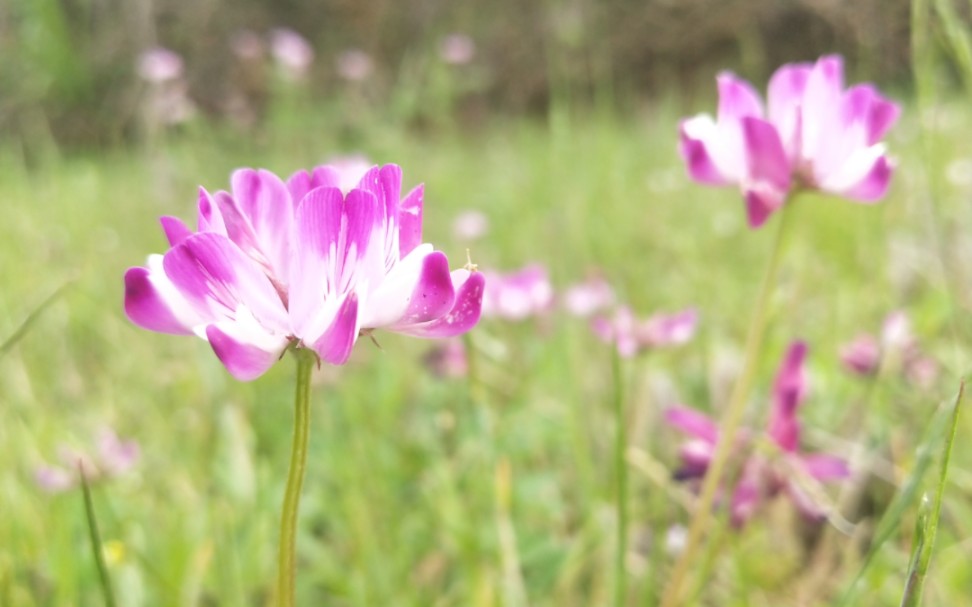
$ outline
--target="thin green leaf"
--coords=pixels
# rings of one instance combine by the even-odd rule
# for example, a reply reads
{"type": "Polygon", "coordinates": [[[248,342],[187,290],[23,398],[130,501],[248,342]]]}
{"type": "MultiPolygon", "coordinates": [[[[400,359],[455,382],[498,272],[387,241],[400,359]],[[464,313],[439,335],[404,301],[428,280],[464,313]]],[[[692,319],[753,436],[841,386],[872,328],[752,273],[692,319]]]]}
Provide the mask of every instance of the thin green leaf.
{"type": "Polygon", "coordinates": [[[85,507],[86,519],[90,537],[92,549],[98,571],[100,583],[106,607],[115,607],[115,602],[107,566],[104,557],[104,551],[94,510],[90,490],[84,470],[83,462],[78,460],[78,470],[80,477],[85,507]]]}

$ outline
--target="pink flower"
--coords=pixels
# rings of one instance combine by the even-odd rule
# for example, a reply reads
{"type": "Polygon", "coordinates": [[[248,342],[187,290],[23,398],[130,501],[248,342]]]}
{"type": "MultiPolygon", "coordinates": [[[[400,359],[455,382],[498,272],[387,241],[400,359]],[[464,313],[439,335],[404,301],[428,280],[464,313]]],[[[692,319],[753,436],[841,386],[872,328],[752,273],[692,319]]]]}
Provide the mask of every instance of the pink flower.
{"type": "Polygon", "coordinates": [[[563,305],[570,314],[580,318],[587,317],[614,304],[615,300],[615,294],[609,283],[600,276],[593,276],[584,281],[572,285],[565,290],[562,297],[563,305]]]}
{"type": "Polygon", "coordinates": [[[462,341],[457,339],[447,339],[438,344],[426,354],[423,360],[427,368],[438,378],[463,377],[468,374],[468,358],[466,354],[466,349],[462,341]]]}
{"type": "Polygon", "coordinates": [[[371,57],[363,51],[358,49],[351,49],[343,52],[337,57],[337,70],[339,75],[346,80],[353,82],[363,81],[369,77],[373,70],[373,63],[371,57]]]}
{"type": "Polygon", "coordinates": [[[145,51],[139,56],[137,66],[137,73],[144,80],[150,83],[157,84],[179,80],[183,74],[183,60],[178,54],[169,49],[161,47],[154,47],[145,51]]]}
{"type": "Polygon", "coordinates": [[[455,218],[452,225],[452,230],[454,235],[461,240],[471,241],[476,240],[486,235],[489,230],[489,221],[486,215],[479,211],[475,210],[470,210],[459,213],[455,218]]]}
{"type": "Polygon", "coordinates": [[[473,41],[468,35],[462,34],[454,33],[444,37],[441,42],[440,47],[440,56],[445,63],[452,65],[464,65],[469,63],[474,58],[476,49],[473,41]]]}
{"type": "Polygon", "coordinates": [[[938,365],[934,360],[925,355],[912,331],[910,321],[905,312],[898,310],[888,314],[883,323],[880,338],[867,334],[861,334],[840,349],[840,359],[845,368],[852,373],[863,376],[871,376],[877,373],[884,357],[889,357],[893,368],[900,372],[910,382],[920,386],[927,386],[935,382],[938,374],[938,365]]]}
{"type": "MultiPolygon", "coordinates": [[[[808,389],[804,365],[807,349],[803,342],[795,342],[790,347],[777,374],[772,393],[772,405],[769,422],[763,436],[774,444],[779,452],[779,457],[767,457],[755,452],[750,454],[742,464],[739,480],[731,492],[729,506],[733,524],[742,525],[754,515],[762,503],[782,492],[787,494],[800,511],[811,519],[819,519],[826,513],[807,492],[801,478],[819,481],[829,481],[845,478],[850,474],[846,464],[842,459],[822,454],[807,454],[800,451],[801,425],[797,416],[797,410],[806,398],[808,389]]],[[[687,407],[670,407],[665,414],[667,422],[691,437],[681,448],[682,468],[674,474],[678,480],[699,480],[704,476],[713,457],[720,435],[718,425],[705,415],[687,407]]],[[[737,446],[745,453],[759,437],[752,430],[742,429],[737,435],[737,446]]]]}
{"type": "Polygon", "coordinates": [[[269,369],[289,346],[309,348],[331,364],[345,364],[359,335],[378,328],[420,337],[449,337],[469,331],[479,319],[484,283],[483,275],[463,268],[450,273],[446,255],[421,242],[423,190],[419,185],[400,200],[402,170],[396,165],[375,166],[346,194],[339,188],[340,173],[329,165],[295,173],[285,182],[267,170],[240,169],[233,174],[231,191],[212,194],[200,188],[197,231],[193,232],[178,219],[164,216],[161,221],[171,247],[164,256],[150,255],[147,266],[130,268],[125,275],[125,312],[137,326],[158,332],[196,335],[208,341],[218,357],[234,377],[243,381],[255,379],[269,369]]]}
{"type": "Polygon", "coordinates": [[[698,312],[691,308],[672,314],[656,314],[645,320],[638,320],[628,306],[619,306],[612,318],[601,316],[594,318],[592,322],[592,329],[601,340],[607,343],[615,343],[620,355],[625,358],[632,357],[646,350],[668,346],[685,344],[694,336],[698,320],[698,312]]]}
{"type": "Polygon", "coordinates": [[[744,197],[750,225],[756,228],[785,203],[792,189],[815,189],[836,194],[860,202],[875,202],[885,195],[893,168],[881,140],[900,115],[899,105],[885,99],[870,83],[844,88],[841,56],[825,56],[813,64],[787,64],[778,69],[769,82],[767,109],[750,84],[727,72],[718,75],[719,105],[717,120],[703,114],[682,121],[680,127],[680,150],[692,178],[700,183],[717,186],[738,185],[744,197]]]}
{"type": "Polygon", "coordinates": [[[486,287],[483,297],[483,316],[496,317],[512,320],[522,320],[549,310],[553,302],[553,291],[545,268],[535,263],[513,272],[505,274],[489,271],[483,272],[486,276],[486,287]]]}
{"type": "Polygon", "coordinates": [[[300,80],[305,77],[314,59],[314,51],[309,42],[298,33],[288,28],[278,28],[271,31],[270,36],[270,46],[272,55],[286,77],[292,80],[300,80]]]}
{"type": "Polygon", "coordinates": [[[100,433],[94,453],[90,454],[62,447],[59,456],[62,465],[41,465],[35,471],[35,480],[39,487],[50,493],[59,493],[72,489],[80,484],[79,463],[83,465],[86,479],[90,482],[104,480],[124,474],[133,468],[139,457],[139,445],[134,441],[122,441],[113,431],[106,429],[100,433]]]}

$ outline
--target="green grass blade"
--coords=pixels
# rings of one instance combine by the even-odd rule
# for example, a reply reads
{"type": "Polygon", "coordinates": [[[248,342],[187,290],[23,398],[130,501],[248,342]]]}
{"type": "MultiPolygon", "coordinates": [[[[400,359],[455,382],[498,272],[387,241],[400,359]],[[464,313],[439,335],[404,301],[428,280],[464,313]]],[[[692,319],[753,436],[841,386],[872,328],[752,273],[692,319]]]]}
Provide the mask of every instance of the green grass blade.
{"type": "MultiPolygon", "coordinates": [[[[851,605],[856,594],[856,587],[868,569],[876,555],[899,527],[908,508],[913,502],[921,482],[934,459],[935,447],[941,440],[947,429],[947,425],[950,419],[949,408],[943,407],[934,415],[924,434],[925,438],[917,449],[916,459],[912,472],[894,498],[876,528],[871,546],[864,558],[860,568],[837,605],[842,606],[851,605]]],[[[953,433],[955,420],[954,411],[962,394],[960,389],[952,415],[953,433]]]]}
{"type": "Polygon", "coordinates": [[[32,325],[48,307],[56,301],[71,285],[73,281],[68,281],[59,287],[33,310],[28,315],[20,325],[0,346],[0,357],[4,356],[10,350],[25,336],[32,325]]]}
{"type": "Polygon", "coordinates": [[[93,553],[98,572],[104,600],[106,607],[112,607],[116,606],[109,575],[104,557],[104,551],[95,514],[89,486],[84,470],[83,463],[79,460],[78,467],[83,495],[86,518],[93,553]]]}
{"type": "Polygon", "coordinates": [[[924,498],[916,529],[916,543],[901,605],[905,607],[916,607],[921,604],[922,593],[934,548],[951,455],[957,427],[960,406],[964,393],[964,381],[961,385],[952,408],[950,429],[942,447],[942,459],[938,483],[934,503],[929,506],[927,497],[924,498]]]}

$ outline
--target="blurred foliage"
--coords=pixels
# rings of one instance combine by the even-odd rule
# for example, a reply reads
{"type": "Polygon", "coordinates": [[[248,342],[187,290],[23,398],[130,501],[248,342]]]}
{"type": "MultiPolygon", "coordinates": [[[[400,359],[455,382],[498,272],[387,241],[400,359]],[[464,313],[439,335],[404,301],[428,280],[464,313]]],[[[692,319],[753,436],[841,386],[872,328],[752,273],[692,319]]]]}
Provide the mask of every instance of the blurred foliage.
{"type": "Polygon", "coordinates": [[[452,109],[474,118],[485,112],[542,113],[562,95],[584,102],[607,90],[614,100],[656,96],[675,87],[680,91],[710,90],[713,73],[731,67],[758,81],[781,63],[839,51],[867,80],[909,82],[909,1],[903,0],[608,0],[453,2],[438,0],[399,2],[386,0],[8,0],[0,5],[0,131],[35,145],[47,138],[58,143],[113,143],[136,137],[146,88],[134,74],[138,53],[156,45],[172,48],[186,59],[189,96],[206,116],[232,117],[244,108],[249,126],[266,116],[268,100],[278,92],[272,71],[247,64],[232,52],[232,39],[245,29],[264,37],[274,27],[291,27],[309,40],[318,55],[306,87],[314,100],[334,97],[348,88],[336,72],[335,59],[343,49],[358,48],[372,56],[376,68],[363,88],[369,101],[393,109],[402,120],[426,122],[443,108],[418,94],[435,79],[438,41],[451,32],[467,33],[477,44],[475,87],[467,87],[452,109]]]}

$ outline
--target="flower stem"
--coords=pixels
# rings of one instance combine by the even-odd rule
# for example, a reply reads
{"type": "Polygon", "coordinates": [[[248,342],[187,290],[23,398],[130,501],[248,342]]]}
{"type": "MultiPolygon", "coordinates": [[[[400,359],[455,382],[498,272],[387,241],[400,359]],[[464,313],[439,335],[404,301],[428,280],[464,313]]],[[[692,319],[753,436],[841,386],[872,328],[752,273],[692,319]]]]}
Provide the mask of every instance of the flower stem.
{"type": "Polygon", "coordinates": [[[83,463],[80,459],[77,464],[81,483],[87,523],[94,557],[104,600],[106,607],[112,607],[116,605],[108,571],[104,556],[104,550],[95,514],[89,486],[85,472],[83,463]]]}
{"type": "Polygon", "coordinates": [[[625,458],[627,447],[627,429],[624,402],[624,390],[621,357],[615,344],[612,348],[612,373],[614,385],[614,403],[616,422],[616,430],[614,460],[616,481],[616,506],[617,532],[615,562],[615,606],[620,607],[624,604],[626,596],[626,576],[625,567],[627,548],[628,519],[627,514],[627,468],[625,458]]]}
{"type": "Polygon", "coordinates": [[[713,518],[712,513],[721,478],[731,454],[731,450],[745,410],[745,406],[756,370],[768,320],[768,304],[775,285],[789,208],[793,203],[792,198],[783,207],[768,264],[764,274],[748,331],[742,369],[736,382],[720,424],[719,433],[720,438],[704,479],[697,504],[691,520],[686,546],[675,565],[661,602],[661,607],[674,607],[682,603],[682,590],[688,570],[700,547],[703,538],[713,518]]]}
{"type": "Polygon", "coordinates": [[[277,601],[278,607],[293,607],[295,603],[296,546],[296,532],[300,498],[306,464],[309,426],[310,377],[317,356],[310,349],[296,349],[297,369],[294,428],[290,463],[281,519],[278,555],[277,601]]]}

